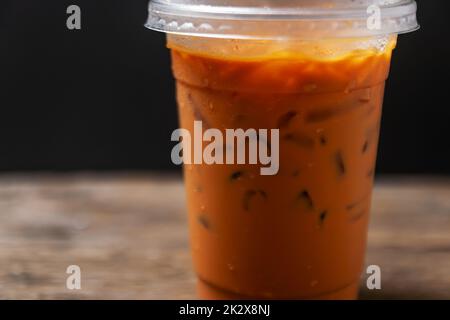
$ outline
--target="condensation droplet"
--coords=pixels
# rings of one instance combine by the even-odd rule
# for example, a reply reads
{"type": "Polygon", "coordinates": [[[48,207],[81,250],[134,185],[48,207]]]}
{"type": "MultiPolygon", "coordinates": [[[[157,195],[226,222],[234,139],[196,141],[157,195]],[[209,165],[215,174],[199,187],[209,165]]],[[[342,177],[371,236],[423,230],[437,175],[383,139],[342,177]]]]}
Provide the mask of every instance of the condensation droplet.
{"type": "Polygon", "coordinates": [[[262,292],[262,295],[267,298],[273,298],[273,293],[271,292],[262,292]]]}
{"type": "Polygon", "coordinates": [[[356,89],[357,85],[357,81],[354,79],[352,79],[348,84],[345,89],[344,92],[347,94],[356,89]]]}
{"type": "Polygon", "coordinates": [[[310,282],[310,286],[313,287],[315,287],[319,282],[316,280],[314,280],[310,282]]]}
{"type": "Polygon", "coordinates": [[[304,92],[311,92],[317,89],[317,85],[313,83],[312,84],[308,84],[303,87],[304,92]]]}

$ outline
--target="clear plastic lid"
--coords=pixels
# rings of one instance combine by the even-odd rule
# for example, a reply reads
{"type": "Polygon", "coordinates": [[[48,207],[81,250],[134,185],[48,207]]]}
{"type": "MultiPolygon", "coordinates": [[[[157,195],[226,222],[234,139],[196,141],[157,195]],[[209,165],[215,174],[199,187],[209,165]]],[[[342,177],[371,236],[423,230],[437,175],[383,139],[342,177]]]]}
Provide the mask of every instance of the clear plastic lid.
{"type": "Polygon", "coordinates": [[[168,33],[195,36],[222,38],[247,39],[306,39],[362,37],[403,33],[415,30],[419,27],[416,18],[417,7],[415,1],[411,0],[151,0],[149,4],[149,15],[146,26],[151,29],[168,33]]]}

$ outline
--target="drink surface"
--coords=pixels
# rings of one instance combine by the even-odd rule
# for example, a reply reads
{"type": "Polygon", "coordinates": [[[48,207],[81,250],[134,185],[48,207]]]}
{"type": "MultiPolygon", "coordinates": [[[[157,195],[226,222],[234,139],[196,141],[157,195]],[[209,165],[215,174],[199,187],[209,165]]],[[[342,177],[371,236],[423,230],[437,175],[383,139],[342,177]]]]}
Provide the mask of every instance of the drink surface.
{"type": "Polygon", "coordinates": [[[309,298],[322,297],[351,286],[355,288],[349,295],[336,297],[354,297],[363,265],[385,78],[388,74],[391,54],[396,38],[387,38],[381,49],[371,40],[348,40],[295,43],[211,39],[207,40],[173,37],[168,39],[172,54],[173,71],[177,82],[177,96],[181,126],[192,132],[195,120],[202,121],[204,129],[280,129],[279,151],[280,167],[278,174],[271,176],[260,176],[259,165],[184,165],[188,204],[191,244],[195,269],[200,279],[212,287],[238,296],[254,298],[309,298]]]}

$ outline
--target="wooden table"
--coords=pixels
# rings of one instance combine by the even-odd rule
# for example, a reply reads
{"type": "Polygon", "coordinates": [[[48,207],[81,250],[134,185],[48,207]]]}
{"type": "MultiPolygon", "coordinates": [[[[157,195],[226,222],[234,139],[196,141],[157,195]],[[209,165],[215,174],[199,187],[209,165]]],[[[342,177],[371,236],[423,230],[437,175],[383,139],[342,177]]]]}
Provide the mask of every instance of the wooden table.
{"type": "MultiPolygon", "coordinates": [[[[34,175],[1,175],[0,183],[0,299],[195,299],[195,278],[192,270],[188,246],[183,187],[180,177],[122,173],[118,174],[34,175]],[[66,268],[70,265],[80,265],[82,274],[82,290],[67,290],[66,285],[66,268]]],[[[379,298],[395,299],[414,298],[450,298],[450,179],[397,177],[379,179],[375,191],[367,263],[379,265],[382,271],[382,291],[365,290],[365,276],[361,283],[361,298],[379,298]]]]}

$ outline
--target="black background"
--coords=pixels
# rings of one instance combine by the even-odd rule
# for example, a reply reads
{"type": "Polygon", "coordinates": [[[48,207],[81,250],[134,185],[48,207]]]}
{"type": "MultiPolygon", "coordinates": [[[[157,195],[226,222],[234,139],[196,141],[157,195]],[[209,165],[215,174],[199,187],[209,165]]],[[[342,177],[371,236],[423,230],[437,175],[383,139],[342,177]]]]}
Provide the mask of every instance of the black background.
{"type": "MultiPolygon", "coordinates": [[[[146,17],[147,0],[0,0],[0,171],[39,170],[149,170],[171,170],[175,168],[170,162],[170,134],[177,126],[177,119],[173,83],[164,35],[143,28],[146,17]],[[82,30],[72,32],[66,28],[66,9],[71,3],[82,7],[82,30]]],[[[450,4],[449,0],[419,0],[419,21],[422,27],[420,31],[401,36],[393,58],[391,74],[387,84],[377,172],[390,173],[433,173],[450,174],[449,128],[450,38],[449,18],[450,4]]]]}

